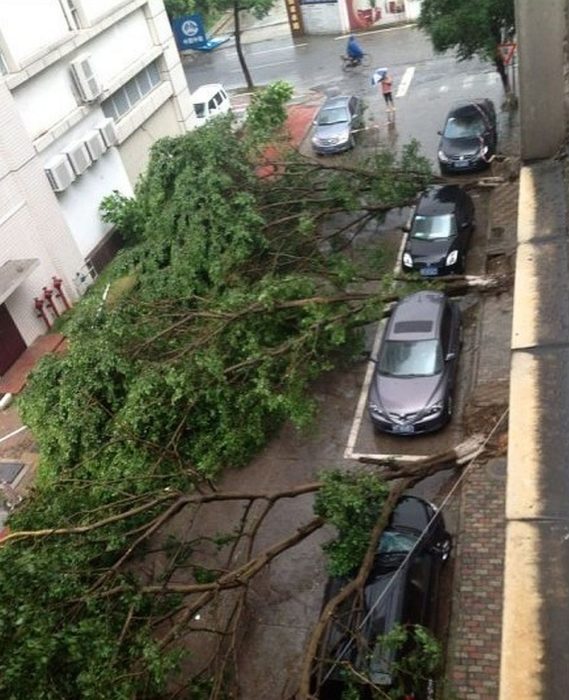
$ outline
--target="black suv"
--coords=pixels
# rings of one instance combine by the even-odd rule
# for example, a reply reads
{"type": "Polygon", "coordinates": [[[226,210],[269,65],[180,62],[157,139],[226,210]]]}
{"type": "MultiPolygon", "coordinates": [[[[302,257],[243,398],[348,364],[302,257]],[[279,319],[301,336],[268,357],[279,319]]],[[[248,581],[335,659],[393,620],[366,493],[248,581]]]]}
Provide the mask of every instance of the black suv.
{"type": "Polygon", "coordinates": [[[455,185],[432,186],[420,195],[410,226],[404,227],[408,235],[402,258],[402,269],[407,272],[418,271],[422,276],[431,277],[465,272],[466,254],[474,224],[474,206],[471,198],[463,189],[455,185]]]}
{"type": "MultiPolygon", "coordinates": [[[[396,658],[393,653],[379,648],[378,636],[387,634],[397,625],[420,625],[432,630],[436,628],[437,599],[441,569],[451,550],[451,538],[445,527],[442,516],[433,505],[420,498],[408,495],[400,499],[380,540],[373,567],[365,586],[363,600],[353,598],[346,600],[328,624],[318,656],[323,660],[315,669],[312,680],[312,693],[321,700],[340,700],[345,686],[343,668],[347,663],[383,690],[388,690],[392,683],[391,668],[396,658]]],[[[328,581],[325,593],[324,605],[345,586],[350,578],[333,578],[328,581]]],[[[433,683],[426,681],[425,696],[433,692],[433,683]]],[[[362,685],[361,697],[366,698],[366,687],[362,685]]],[[[421,700],[421,690],[416,697],[421,700]]]]}
{"type": "Polygon", "coordinates": [[[487,99],[469,101],[456,106],[448,113],[443,130],[438,133],[441,137],[438,153],[438,157],[440,168],[442,174],[473,171],[487,167],[490,157],[496,153],[497,139],[497,128],[495,108],[493,102],[487,99]]]}

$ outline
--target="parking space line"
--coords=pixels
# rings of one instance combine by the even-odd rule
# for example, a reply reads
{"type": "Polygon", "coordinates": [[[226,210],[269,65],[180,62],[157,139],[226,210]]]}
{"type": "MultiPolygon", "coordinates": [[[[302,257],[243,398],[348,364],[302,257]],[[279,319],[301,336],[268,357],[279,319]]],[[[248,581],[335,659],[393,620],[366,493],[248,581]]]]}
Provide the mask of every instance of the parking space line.
{"type": "MultiPolygon", "coordinates": [[[[355,446],[364,415],[367,399],[375,365],[374,361],[377,357],[379,346],[387,320],[382,320],[378,325],[364,379],[355,411],[348,439],[344,453],[344,459],[360,461],[377,460],[389,460],[395,462],[413,462],[427,457],[428,455],[387,454],[379,453],[358,453],[353,451],[355,446]]],[[[395,277],[401,272],[401,259],[407,238],[405,234],[402,238],[393,272],[395,277]]]]}
{"type": "Polygon", "coordinates": [[[302,43],[298,44],[295,44],[283,47],[275,48],[264,50],[248,53],[247,56],[254,56],[259,55],[281,51],[290,50],[294,50],[298,48],[305,47],[309,44],[306,43],[302,43]]]}
{"type": "Polygon", "coordinates": [[[404,97],[407,92],[414,75],[415,71],[415,66],[409,66],[405,71],[402,78],[400,83],[396,94],[396,98],[404,97]]]}
{"type": "Polygon", "coordinates": [[[0,438],[0,443],[1,443],[13,437],[23,431],[28,429],[28,427],[24,425],[12,432],[0,438]]]}
{"type": "MultiPolygon", "coordinates": [[[[256,70],[271,67],[280,66],[289,63],[295,63],[296,61],[294,58],[289,60],[284,60],[272,63],[255,65],[250,67],[256,70]]],[[[242,72],[242,68],[231,69],[231,72],[242,72]]]]}

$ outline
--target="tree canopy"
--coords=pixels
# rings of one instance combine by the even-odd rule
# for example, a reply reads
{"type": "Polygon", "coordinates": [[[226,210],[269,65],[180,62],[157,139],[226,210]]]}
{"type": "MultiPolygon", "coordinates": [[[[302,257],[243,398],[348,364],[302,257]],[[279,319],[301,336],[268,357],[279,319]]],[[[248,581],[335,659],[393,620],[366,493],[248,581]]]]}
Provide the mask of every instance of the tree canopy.
{"type": "Polygon", "coordinates": [[[496,49],[505,36],[511,35],[515,25],[514,0],[449,0],[423,0],[418,26],[429,35],[436,51],[441,52],[454,49],[460,60],[468,59],[476,55],[495,64],[506,85],[507,81],[501,56],[496,49]]]}
{"type": "MultiPolygon", "coordinates": [[[[236,135],[230,118],[220,118],[193,132],[157,142],[132,200],[115,194],[104,202],[104,215],[118,227],[129,244],[76,308],[66,328],[70,350],[63,356],[48,356],[37,368],[19,406],[39,445],[41,459],[37,483],[28,499],[10,519],[11,536],[0,546],[0,696],[8,698],[153,699],[170,696],[182,650],[176,640],[191,633],[194,614],[224,590],[234,590],[282,551],[320,527],[326,517],[345,519],[320,501],[322,513],[256,559],[229,572],[212,570],[193,558],[193,544],[167,531],[173,517],[184,510],[190,523],[202,501],[238,497],[214,493],[213,482],[223,469],[245,465],[287,419],[302,427],[314,417],[310,383],[323,372],[359,354],[361,327],[380,316],[391,280],[378,278],[375,292],[361,288],[364,272],[344,251],[361,230],[394,207],[406,206],[430,179],[429,166],[411,143],[400,157],[378,150],[367,162],[348,166],[323,166],[292,153],[282,161],[279,177],[259,177],[258,164],[269,134],[262,110],[272,110],[277,128],[285,116],[278,103],[288,93],[281,84],[256,101],[245,135],[236,135]]],[[[191,698],[223,697],[220,685],[231,657],[227,654],[216,675],[208,668],[190,678],[191,698]]],[[[231,548],[245,526],[221,534],[213,545],[231,548]]],[[[274,502],[285,495],[244,494],[240,500],[274,502]]]]}

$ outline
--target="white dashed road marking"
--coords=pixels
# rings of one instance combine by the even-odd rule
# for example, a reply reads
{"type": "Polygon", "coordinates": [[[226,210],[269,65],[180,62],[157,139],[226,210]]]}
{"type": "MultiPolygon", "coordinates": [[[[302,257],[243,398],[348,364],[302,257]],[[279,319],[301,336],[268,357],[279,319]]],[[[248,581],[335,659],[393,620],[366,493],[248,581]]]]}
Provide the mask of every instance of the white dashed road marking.
{"type": "Polygon", "coordinates": [[[404,73],[400,83],[396,94],[396,98],[400,98],[404,96],[407,92],[413,77],[415,71],[415,67],[411,66],[406,69],[404,73]]]}

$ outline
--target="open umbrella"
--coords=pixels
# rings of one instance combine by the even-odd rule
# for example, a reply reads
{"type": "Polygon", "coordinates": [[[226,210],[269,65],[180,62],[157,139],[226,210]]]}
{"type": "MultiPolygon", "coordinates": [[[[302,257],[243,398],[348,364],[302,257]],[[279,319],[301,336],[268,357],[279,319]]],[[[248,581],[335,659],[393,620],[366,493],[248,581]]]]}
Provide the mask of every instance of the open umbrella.
{"type": "Polygon", "coordinates": [[[376,86],[378,84],[383,81],[383,80],[387,74],[388,70],[385,66],[381,68],[377,68],[373,73],[371,77],[371,82],[372,86],[376,86]]]}

